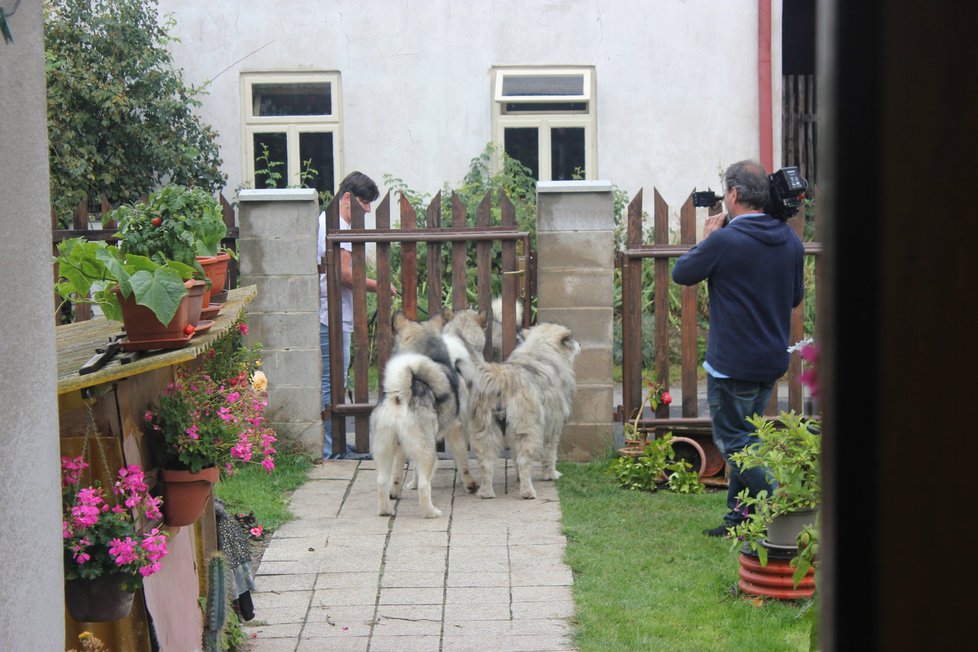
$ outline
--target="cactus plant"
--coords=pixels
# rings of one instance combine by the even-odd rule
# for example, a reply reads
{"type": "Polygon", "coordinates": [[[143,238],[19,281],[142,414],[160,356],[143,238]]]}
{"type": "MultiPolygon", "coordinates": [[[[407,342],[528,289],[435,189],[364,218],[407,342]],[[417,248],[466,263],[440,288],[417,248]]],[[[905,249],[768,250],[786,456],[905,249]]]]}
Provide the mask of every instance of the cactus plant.
{"type": "Polygon", "coordinates": [[[221,552],[217,551],[210,556],[208,561],[206,603],[203,636],[203,647],[206,652],[221,652],[223,633],[228,620],[228,615],[231,608],[230,603],[230,575],[227,560],[221,552]]]}

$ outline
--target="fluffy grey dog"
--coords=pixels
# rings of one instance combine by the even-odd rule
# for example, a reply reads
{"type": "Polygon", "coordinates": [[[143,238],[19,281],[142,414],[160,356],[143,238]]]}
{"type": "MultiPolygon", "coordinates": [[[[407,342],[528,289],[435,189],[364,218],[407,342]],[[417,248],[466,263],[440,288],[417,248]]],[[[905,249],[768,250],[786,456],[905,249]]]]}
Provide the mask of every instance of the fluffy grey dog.
{"type": "Polygon", "coordinates": [[[405,456],[415,466],[421,511],[425,519],[441,516],[441,511],[434,507],[431,498],[431,481],[437,464],[436,439],[440,430],[440,423],[456,418],[458,406],[456,392],[443,366],[426,355],[410,352],[401,352],[393,355],[385,367],[382,396],[370,417],[370,446],[377,468],[378,514],[382,516],[393,514],[392,498],[400,497],[400,475],[403,471],[405,456]]]}
{"type": "MultiPolygon", "coordinates": [[[[395,335],[394,354],[388,363],[388,367],[401,355],[408,353],[422,355],[436,366],[422,368],[412,362],[413,381],[426,386],[439,396],[440,378],[436,378],[431,369],[439,371],[450,389],[450,394],[434,403],[437,418],[433,426],[424,414],[408,414],[404,411],[380,410],[387,397],[387,368],[385,368],[384,393],[371,418],[371,450],[378,466],[378,492],[383,491],[382,486],[388,487],[390,497],[399,497],[405,459],[409,460],[416,471],[412,486],[416,483],[425,517],[439,516],[430,501],[430,482],[437,460],[436,441],[445,440],[456,462],[457,468],[468,491],[475,492],[477,484],[469,469],[467,438],[461,422],[467,410],[468,384],[460,381],[458,369],[463,368],[470,377],[472,373],[467,350],[460,342],[443,339],[442,331],[448,317],[444,314],[436,315],[424,322],[411,321],[403,312],[397,312],[391,321],[395,335]],[[396,424],[397,435],[387,458],[386,441],[393,426],[387,422],[392,418],[402,419],[404,423],[396,424]],[[390,473],[382,473],[381,466],[390,467],[390,473]],[[372,451],[376,446],[382,457],[372,451]]],[[[403,375],[400,384],[391,387],[402,392],[406,389],[407,373],[398,367],[392,367],[403,375]]],[[[423,412],[427,408],[423,402],[414,402],[413,406],[423,412]]],[[[390,504],[381,501],[381,510],[390,504]]],[[[416,393],[423,388],[415,386],[416,393]]]]}
{"type": "Polygon", "coordinates": [[[522,497],[529,500],[537,497],[531,479],[532,463],[541,460],[544,480],[557,479],[560,474],[555,468],[561,431],[571,412],[576,389],[574,362],[581,348],[569,329],[559,324],[542,323],[523,331],[524,340],[504,363],[481,362],[469,396],[469,423],[471,444],[479,460],[481,474],[478,495],[483,498],[494,498],[493,475],[495,463],[504,446],[514,452],[522,497]]]}

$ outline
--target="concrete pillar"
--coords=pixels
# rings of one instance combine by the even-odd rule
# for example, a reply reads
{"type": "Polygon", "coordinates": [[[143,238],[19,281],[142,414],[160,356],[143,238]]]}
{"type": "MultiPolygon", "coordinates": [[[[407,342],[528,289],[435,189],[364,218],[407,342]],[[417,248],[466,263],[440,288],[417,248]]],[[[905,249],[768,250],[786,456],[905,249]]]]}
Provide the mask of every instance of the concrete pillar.
{"type": "Polygon", "coordinates": [[[556,181],[537,183],[537,234],[538,322],[556,322],[571,328],[583,348],[576,362],[577,392],[573,413],[563,432],[560,449],[561,458],[584,462],[613,444],[613,365],[614,223],[612,184],[607,181],[556,181]]]}
{"type": "Polygon", "coordinates": [[[323,440],[321,413],[321,359],[319,337],[319,282],[317,262],[318,197],[314,189],[255,190],[239,191],[239,286],[257,285],[257,298],[246,307],[249,332],[246,341],[263,343],[263,368],[269,380],[269,420],[281,438],[299,442],[309,454],[321,455],[323,440]]]}
{"type": "MultiPolygon", "coordinates": [[[[14,42],[0,41],[0,216],[5,231],[0,243],[0,263],[5,281],[0,285],[3,372],[0,376],[0,441],[4,442],[0,463],[0,593],[0,648],[7,650],[65,650],[63,543],[61,531],[60,454],[49,187],[46,93],[41,2],[23,2],[8,23],[14,42]]],[[[3,3],[8,11],[14,5],[3,3]]]]}

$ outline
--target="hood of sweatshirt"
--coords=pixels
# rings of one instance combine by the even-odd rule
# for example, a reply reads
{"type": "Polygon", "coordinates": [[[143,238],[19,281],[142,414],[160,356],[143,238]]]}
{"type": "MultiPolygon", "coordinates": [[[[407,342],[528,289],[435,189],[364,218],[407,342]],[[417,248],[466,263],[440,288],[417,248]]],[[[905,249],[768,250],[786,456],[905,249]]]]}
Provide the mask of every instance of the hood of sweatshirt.
{"type": "Polygon", "coordinates": [[[726,228],[731,229],[749,236],[767,245],[781,245],[794,235],[791,227],[782,221],[765,214],[756,214],[738,218],[730,223],[726,228]]]}

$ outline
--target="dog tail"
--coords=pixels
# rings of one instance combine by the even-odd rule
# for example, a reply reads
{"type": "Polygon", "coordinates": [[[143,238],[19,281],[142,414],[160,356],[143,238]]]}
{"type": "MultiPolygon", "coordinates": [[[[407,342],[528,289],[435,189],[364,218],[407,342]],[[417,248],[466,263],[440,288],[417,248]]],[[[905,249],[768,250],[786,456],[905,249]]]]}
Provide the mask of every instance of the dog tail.
{"type": "MultiPolygon", "coordinates": [[[[502,296],[496,296],[492,299],[491,306],[491,310],[494,321],[501,321],[502,317],[502,296]]],[[[522,324],[523,314],[523,305],[521,301],[517,300],[514,305],[516,313],[517,333],[520,329],[519,324],[522,324]]]]}
{"type": "Polygon", "coordinates": [[[386,364],[383,385],[384,392],[390,399],[406,404],[413,398],[422,396],[429,392],[432,396],[435,402],[439,404],[454,399],[455,391],[443,366],[427,356],[418,353],[404,352],[392,356],[386,364]]]}

